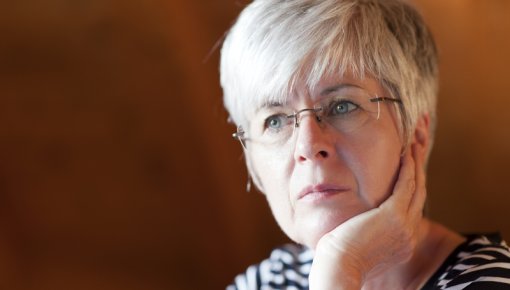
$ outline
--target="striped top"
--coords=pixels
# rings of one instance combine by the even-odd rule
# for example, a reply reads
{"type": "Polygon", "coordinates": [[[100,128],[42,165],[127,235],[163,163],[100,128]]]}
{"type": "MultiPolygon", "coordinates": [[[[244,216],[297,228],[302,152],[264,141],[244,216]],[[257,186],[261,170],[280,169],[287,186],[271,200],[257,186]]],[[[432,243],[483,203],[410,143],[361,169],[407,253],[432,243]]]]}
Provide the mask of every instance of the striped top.
{"type": "MultiPolygon", "coordinates": [[[[457,290],[466,289],[489,289],[493,290],[510,289],[510,250],[498,233],[488,235],[472,235],[466,236],[467,240],[453,251],[437,271],[424,286],[422,290],[437,289],[457,290]]],[[[308,289],[308,277],[313,259],[312,251],[305,247],[293,244],[288,244],[273,250],[269,258],[256,265],[250,266],[245,273],[237,276],[232,284],[228,286],[226,290],[253,290],[257,289],[264,290],[278,289],[295,290],[308,289]]]]}

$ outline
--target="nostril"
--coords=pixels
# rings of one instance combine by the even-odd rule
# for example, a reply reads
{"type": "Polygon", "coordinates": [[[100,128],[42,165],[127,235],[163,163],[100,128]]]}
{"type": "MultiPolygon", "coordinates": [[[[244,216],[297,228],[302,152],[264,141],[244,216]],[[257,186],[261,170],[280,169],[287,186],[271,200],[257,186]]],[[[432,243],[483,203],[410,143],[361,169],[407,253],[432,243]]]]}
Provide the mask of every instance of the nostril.
{"type": "Polygon", "coordinates": [[[326,151],[322,150],[317,153],[321,156],[321,157],[326,158],[328,157],[328,153],[326,151]]]}

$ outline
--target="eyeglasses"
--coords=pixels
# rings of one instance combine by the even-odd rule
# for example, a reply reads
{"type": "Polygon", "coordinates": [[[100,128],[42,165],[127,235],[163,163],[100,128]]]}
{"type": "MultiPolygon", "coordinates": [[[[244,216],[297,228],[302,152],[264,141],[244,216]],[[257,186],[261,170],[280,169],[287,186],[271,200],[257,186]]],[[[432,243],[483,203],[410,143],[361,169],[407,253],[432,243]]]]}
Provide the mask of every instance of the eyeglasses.
{"type": "Polygon", "coordinates": [[[381,111],[380,106],[380,102],[394,102],[402,105],[401,99],[384,97],[372,96],[362,89],[354,89],[344,93],[326,98],[312,108],[305,108],[294,112],[290,109],[280,105],[272,105],[261,109],[250,122],[248,133],[240,125],[232,136],[240,141],[245,150],[247,141],[269,147],[281,147],[288,143],[299,126],[302,118],[308,115],[315,117],[316,121],[322,124],[328,124],[340,133],[352,133],[372,121],[379,120],[381,111]]]}

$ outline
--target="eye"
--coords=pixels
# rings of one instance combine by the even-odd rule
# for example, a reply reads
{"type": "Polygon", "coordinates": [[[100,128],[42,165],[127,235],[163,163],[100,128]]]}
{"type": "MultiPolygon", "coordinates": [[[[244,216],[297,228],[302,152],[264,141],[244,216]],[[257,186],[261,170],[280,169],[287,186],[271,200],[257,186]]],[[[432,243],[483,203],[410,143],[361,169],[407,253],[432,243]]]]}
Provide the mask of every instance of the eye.
{"type": "Polygon", "coordinates": [[[331,103],[328,113],[331,116],[338,116],[347,114],[359,108],[360,107],[356,104],[350,101],[346,100],[342,100],[331,103]]]}
{"type": "Polygon", "coordinates": [[[273,130],[280,130],[285,126],[288,124],[288,119],[286,115],[282,114],[277,114],[279,115],[273,115],[266,118],[265,123],[265,128],[273,130]]]}

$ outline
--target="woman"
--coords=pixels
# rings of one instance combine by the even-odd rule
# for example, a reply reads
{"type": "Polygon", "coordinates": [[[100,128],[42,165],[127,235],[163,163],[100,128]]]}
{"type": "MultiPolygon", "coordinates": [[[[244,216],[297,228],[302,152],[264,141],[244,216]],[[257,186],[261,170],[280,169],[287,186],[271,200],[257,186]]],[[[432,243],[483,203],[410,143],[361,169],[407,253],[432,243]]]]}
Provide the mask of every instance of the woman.
{"type": "Polygon", "coordinates": [[[242,144],[250,176],[260,191],[264,193],[280,227],[296,244],[275,249],[270,258],[237,277],[230,289],[463,289],[510,289],[510,252],[498,236],[462,236],[422,216],[426,196],[425,181],[425,167],[432,146],[436,119],[437,73],[436,49],[431,35],[418,13],[407,3],[397,0],[256,0],[245,8],[225,39],[221,53],[221,82],[224,92],[224,103],[238,129],[234,135],[242,144]]]}

